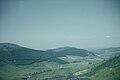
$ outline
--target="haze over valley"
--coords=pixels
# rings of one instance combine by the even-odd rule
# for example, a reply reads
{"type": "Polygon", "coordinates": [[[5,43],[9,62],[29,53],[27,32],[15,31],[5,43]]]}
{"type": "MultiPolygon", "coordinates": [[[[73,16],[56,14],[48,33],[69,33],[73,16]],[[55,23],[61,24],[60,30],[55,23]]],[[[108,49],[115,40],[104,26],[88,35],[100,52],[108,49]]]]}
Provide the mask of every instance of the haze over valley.
{"type": "Polygon", "coordinates": [[[120,23],[120,0],[0,0],[0,80],[120,80],[120,23]]]}

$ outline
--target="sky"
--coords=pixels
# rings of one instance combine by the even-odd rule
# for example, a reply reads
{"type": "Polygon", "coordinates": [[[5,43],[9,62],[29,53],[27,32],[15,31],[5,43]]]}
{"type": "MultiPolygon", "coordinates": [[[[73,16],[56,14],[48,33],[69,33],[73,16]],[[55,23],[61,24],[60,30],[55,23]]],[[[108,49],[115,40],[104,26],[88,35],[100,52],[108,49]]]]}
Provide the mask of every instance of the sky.
{"type": "Polygon", "coordinates": [[[93,48],[114,47],[120,47],[120,1],[118,0],[0,0],[0,43],[13,43],[18,44],[22,46],[31,48],[36,49],[46,49],[59,47],[68,46],[82,48],[93,48]]]}

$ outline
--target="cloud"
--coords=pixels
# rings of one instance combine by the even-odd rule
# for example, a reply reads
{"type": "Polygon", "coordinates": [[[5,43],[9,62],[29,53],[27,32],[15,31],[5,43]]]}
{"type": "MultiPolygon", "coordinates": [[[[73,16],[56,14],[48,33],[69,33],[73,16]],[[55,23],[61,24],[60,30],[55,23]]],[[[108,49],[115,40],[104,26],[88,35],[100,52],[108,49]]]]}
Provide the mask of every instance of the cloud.
{"type": "Polygon", "coordinates": [[[112,36],[107,35],[104,37],[109,38],[112,36]]]}

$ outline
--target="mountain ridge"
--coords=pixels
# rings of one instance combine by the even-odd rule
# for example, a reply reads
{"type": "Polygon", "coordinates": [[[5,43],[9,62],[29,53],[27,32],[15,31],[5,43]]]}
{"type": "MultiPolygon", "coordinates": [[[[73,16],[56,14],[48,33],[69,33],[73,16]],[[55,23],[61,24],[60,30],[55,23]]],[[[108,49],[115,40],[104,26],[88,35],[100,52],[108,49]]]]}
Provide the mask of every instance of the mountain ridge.
{"type": "Polygon", "coordinates": [[[65,61],[59,59],[58,57],[64,57],[68,55],[78,56],[83,57],[89,56],[89,54],[95,56],[93,55],[94,53],[87,51],[89,50],[75,48],[73,47],[63,47],[52,49],[47,50],[45,51],[41,50],[37,50],[24,47],[11,43],[0,43],[0,56],[10,61],[11,62],[13,62],[15,64],[23,64],[23,63],[27,64],[36,62],[47,61],[49,60],[50,61],[56,62],[57,59],[59,64],[59,62],[61,62],[65,63],[65,61]]]}

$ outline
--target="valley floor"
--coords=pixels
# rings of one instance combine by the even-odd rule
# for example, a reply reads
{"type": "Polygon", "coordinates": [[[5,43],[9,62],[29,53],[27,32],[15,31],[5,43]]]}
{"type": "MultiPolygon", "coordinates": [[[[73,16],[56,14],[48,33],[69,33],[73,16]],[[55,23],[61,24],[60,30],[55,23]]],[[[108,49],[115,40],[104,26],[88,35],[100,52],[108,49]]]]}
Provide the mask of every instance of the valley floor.
{"type": "Polygon", "coordinates": [[[53,62],[44,61],[44,62],[35,63],[30,65],[9,65],[1,66],[0,69],[0,80],[119,80],[120,78],[119,76],[120,72],[120,68],[119,64],[116,64],[116,66],[107,67],[103,68],[98,68],[95,72],[94,68],[95,69],[101,64],[102,64],[103,61],[96,62],[92,63],[83,63],[79,62],[66,64],[60,64],[53,62]],[[93,75],[88,75],[88,73],[89,73],[93,75]],[[91,72],[92,70],[92,73],[91,72]]]}
{"type": "Polygon", "coordinates": [[[92,67],[92,65],[91,64],[83,63],[78,63],[62,64],[58,64],[54,62],[49,62],[45,61],[40,63],[35,63],[31,65],[26,65],[22,66],[16,65],[18,66],[9,65],[3,66],[5,67],[0,67],[0,79],[5,80],[69,80],[67,79],[74,80],[80,80],[78,79],[82,80],[80,79],[85,80],[90,80],[89,77],[85,76],[80,76],[83,74],[88,72],[92,67]]]}

